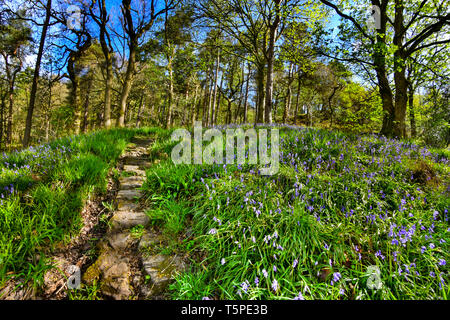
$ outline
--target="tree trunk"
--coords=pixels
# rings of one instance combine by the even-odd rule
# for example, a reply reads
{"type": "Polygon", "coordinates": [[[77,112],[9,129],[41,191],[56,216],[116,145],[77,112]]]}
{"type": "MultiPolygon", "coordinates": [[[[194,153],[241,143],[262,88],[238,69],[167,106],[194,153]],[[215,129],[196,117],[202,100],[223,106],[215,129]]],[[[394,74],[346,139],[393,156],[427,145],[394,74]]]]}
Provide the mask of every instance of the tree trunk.
{"type": "Polygon", "coordinates": [[[280,6],[281,0],[273,0],[275,7],[275,18],[273,23],[269,25],[269,46],[267,56],[267,77],[266,88],[265,111],[265,123],[272,123],[272,109],[273,87],[273,80],[274,74],[273,67],[274,69],[275,51],[275,43],[277,34],[277,30],[281,20],[280,13],[280,6]]]}
{"type": "Polygon", "coordinates": [[[196,118],[197,113],[198,111],[197,107],[198,101],[198,90],[199,88],[197,84],[195,87],[194,97],[194,101],[192,105],[191,103],[191,113],[190,122],[192,126],[194,125],[196,118]]]}
{"type": "Polygon", "coordinates": [[[403,46],[404,30],[403,24],[404,20],[403,12],[404,8],[403,0],[395,0],[395,12],[394,29],[395,33],[393,42],[397,49],[393,56],[397,57],[394,61],[394,71],[395,93],[395,105],[394,122],[393,133],[395,138],[404,138],[406,135],[406,128],[405,123],[407,104],[408,100],[407,93],[408,84],[405,73],[406,69],[405,64],[406,57],[403,46]]]}
{"type": "MultiPolygon", "coordinates": [[[[217,119],[220,114],[220,107],[222,95],[220,90],[218,90],[217,106],[215,112],[214,123],[217,123],[217,119]]],[[[221,81],[220,82],[219,89],[223,88],[223,83],[224,77],[222,73],[221,81]]]]}
{"type": "Polygon", "coordinates": [[[216,66],[214,84],[214,89],[212,106],[211,115],[211,125],[215,125],[216,117],[215,113],[216,107],[217,94],[218,86],[218,77],[220,66],[220,47],[218,50],[216,62],[216,66]]]}
{"type": "Polygon", "coordinates": [[[17,72],[14,72],[13,76],[12,74],[12,79],[10,79],[9,87],[9,91],[8,95],[9,99],[9,103],[7,119],[7,130],[6,145],[10,145],[12,141],[12,119],[13,115],[14,95],[14,85],[17,72]]]}
{"type": "Polygon", "coordinates": [[[294,114],[294,119],[293,124],[296,125],[297,123],[299,107],[300,94],[301,90],[301,71],[299,68],[298,73],[298,84],[297,91],[296,102],[296,106],[294,114]]]}
{"type": "Polygon", "coordinates": [[[98,25],[100,30],[99,38],[101,47],[105,60],[105,67],[106,71],[105,82],[104,106],[103,123],[105,128],[111,128],[111,102],[112,82],[113,78],[112,65],[112,53],[113,51],[109,43],[108,45],[109,37],[107,27],[108,15],[105,0],[101,0],[97,3],[99,3],[100,18],[96,18],[92,12],[91,13],[95,21],[98,25]]]}
{"type": "Polygon", "coordinates": [[[135,70],[135,58],[136,50],[135,46],[131,44],[129,51],[129,59],[122,89],[119,106],[119,115],[117,123],[118,127],[125,127],[125,116],[127,105],[128,98],[131,88],[133,81],[135,70]]]}
{"type": "Polygon", "coordinates": [[[208,122],[207,116],[208,118],[208,103],[210,99],[210,88],[208,79],[206,79],[205,84],[204,90],[204,94],[202,110],[202,125],[205,126],[207,125],[207,120],[208,122]]]}
{"type": "Polygon", "coordinates": [[[78,104],[78,94],[77,96],[78,88],[78,77],[76,73],[75,67],[76,59],[76,51],[71,51],[69,58],[67,69],[68,71],[69,77],[71,81],[70,100],[70,104],[74,112],[73,127],[73,131],[75,134],[79,134],[81,113],[78,104]]]}
{"type": "Polygon", "coordinates": [[[137,114],[136,123],[136,127],[139,128],[141,123],[141,115],[142,111],[145,107],[144,103],[145,103],[144,95],[142,95],[141,98],[137,114]]]}
{"type": "MultiPolygon", "coordinates": [[[[206,112],[206,116],[205,121],[206,119],[205,125],[208,126],[210,125],[210,121],[212,122],[210,117],[211,113],[212,105],[213,87],[213,78],[214,77],[210,76],[209,95],[208,102],[208,106],[206,112]]],[[[213,72],[211,66],[211,73],[213,72]]]]}
{"type": "Polygon", "coordinates": [[[35,65],[31,91],[30,96],[30,100],[27,113],[23,143],[23,147],[28,147],[30,143],[32,122],[33,115],[35,104],[37,88],[40,69],[41,62],[44,48],[45,41],[50,19],[52,0],[47,0],[46,9],[46,14],[44,22],[42,29],[39,47],[35,65]]]}
{"type": "Polygon", "coordinates": [[[6,98],[4,94],[1,95],[0,114],[0,150],[3,150],[2,146],[3,142],[4,124],[4,113],[6,106],[6,98]]]}
{"type": "MultiPolygon", "coordinates": [[[[105,87],[104,108],[104,116],[103,114],[104,127],[108,129],[109,128],[111,127],[111,104],[112,82],[113,78],[112,67],[112,61],[108,61],[106,64],[106,72],[105,87]]],[[[112,59],[110,58],[106,58],[110,60],[112,59]]],[[[110,55],[108,52],[108,56],[110,56],[110,55]]]]}
{"type": "Polygon", "coordinates": [[[414,90],[412,85],[410,85],[409,88],[409,94],[408,96],[410,117],[411,137],[412,138],[416,137],[417,133],[415,117],[414,102],[414,90]]]}
{"type": "Polygon", "coordinates": [[[232,116],[232,112],[231,108],[232,104],[232,100],[231,99],[227,99],[228,104],[227,105],[227,113],[226,124],[230,124],[231,122],[232,116]]]}
{"type": "Polygon", "coordinates": [[[88,124],[89,105],[90,101],[90,96],[92,85],[93,80],[93,76],[92,75],[89,77],[88,84],[86,90],[84,107],[83,114],[83,122],[81,127],[81,131],[82,133],[86,133],[87,132],[88,124]]]}
{"type": "MultiPolygon", "coordinates": [[[[381,96],[383,111],[383,121],[380,133],[386,136],[392,136],[394,119],[394,110],[393,97],[386,71],[386,57],[382,50],[375,50],[374,57],[374,62],[377,78],[380,96],[381,96]]],[[[377,47],[386,47],[387,15],[387,1],[380,4],[380,28],[377,33],[376,40],[377,47]]]]}
{"type": "Polygon", "coordinates": [[[172,107],[174,96],[174,89],[173,76],[173,72],[172,63],[174,54],[173,56],[168,57],[168,66],[167,66],[169,73],[169,86],[168,97],[167,106],[168,106],[167,110],[165,127],[166,129],[171,127],[172,123],[172,113],[173,105],[172,107]]]}
{"type": "Polygon", "coordinates": [[[281,121],[285,124],[288,117],[290,109],[291,104],[292,88],[291,89],[292,85],[293,77],[292,78],[293,68],[294,66],[292,62],[290,65],[288,77],[288,83],[286,95],[285,104],[283,115],[283,120],[281,121]]]}
{"type": "Polygon", "coordinates": [[[263,66],[258,66],[257,71],[256,77],[257,87],[257,105],[256,109],[257,117],[255,117],[255,123],[264,123],[264,114],[265,116],[264,107],[265,103],[264,94],[265,93],[264,86],[264,71],[263,66]]]}
{"type": "Polygon", "coordinates": [[[249,86],[251,71],[250,67],[250,63],[248,63],[248,72],[246,86],[244,100],[244,117],[243,122],[246,123],[247,123],[248,103],[248,98],[249,86]]]}
{"type": "Polygon", "coordinates": [[[49,140],[50,123],[50,119],[51,115],[50,115],[52,103],[52,79],[51,79],[53,72],[53,64],[51,64],[50,78],[48,84],[49,95],[47,109],[45,115],[45,139],[47,143],[49,140]]]}
{"type": "Polygon", "coordinates": [[[245,64],[242,69],[242,80],[240,84],[239,93],[239,101],[235,112],[234,119],[234,123],[236,123],[238,122],[238,118],[242,113],[241,109],[242,105],[244,92],[245,72],[245,64]]]}

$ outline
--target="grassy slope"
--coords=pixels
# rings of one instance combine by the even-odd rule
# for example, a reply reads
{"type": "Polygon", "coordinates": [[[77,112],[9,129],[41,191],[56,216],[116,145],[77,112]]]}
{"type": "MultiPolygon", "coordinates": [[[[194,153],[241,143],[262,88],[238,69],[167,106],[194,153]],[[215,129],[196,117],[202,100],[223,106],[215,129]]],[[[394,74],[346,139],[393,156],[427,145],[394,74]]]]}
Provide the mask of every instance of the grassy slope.
{"type": "Polygon", "coordinates": [[[42,281],[43,274],[50,267],[45,257],[56,244],[67,241],[80,230],[82,221],[80,213],[86,199],[95,192],[106,192],[108,170],[113,167],[117,159],[137,130],[116,129],[107,131],[101,131],[89,134],[59,139],[47,144],[29,148],[19,152],[0,155],[0,285],[10,277],[20,277],[38,284],[42,281]]]}
{"type": "Polygon", "coordinates": [[[222,165],[204,166],[173,165],[170,159],[171,150],[176,143],[171,142],[169,132],[159,130],[159,138],[153,149],[153,155],[162,161],[147,172],[147,180],[144,186],[151,208],[148,213],[155,225],[163,225],[162,230],[174,239],[170,246],[161,248],[162,252],[172,251],[189,252],[194,259],[191,272],[178,276],[172,288],[173,297],[179,299],[200,299],[204,297],[226,299],[432,299],[448,297],[449,247],[449,152],[444,150],[428,150],[410,143],[369,136],[355,136],[321,130],[282,131],[282,165],[279,173],[271,177],[260,177],[251,166],[222,165]],[[367,289],[367,268],[372,265],[378,266],[383,286],[380,291],[367,289]],[[165,152],[169,157],[161,157],[165,152]]]}

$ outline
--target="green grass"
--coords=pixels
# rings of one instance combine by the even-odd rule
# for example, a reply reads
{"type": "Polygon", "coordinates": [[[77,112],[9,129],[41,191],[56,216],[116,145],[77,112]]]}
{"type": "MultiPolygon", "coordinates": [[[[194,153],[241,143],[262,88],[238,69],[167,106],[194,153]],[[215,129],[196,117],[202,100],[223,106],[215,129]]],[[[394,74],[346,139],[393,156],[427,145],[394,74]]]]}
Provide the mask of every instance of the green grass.
{"type": "MultiPolygon", "coordinates": [[[[449,292],[448,282],[450,229],[448,220],[449,198],[449,167],[448,150],[430,150],[412,143],[387,139],[369,135],[361,136],[312,129],[297,131],[284,129],[281,133],[282,151],[280,172],[272,177],[260,176],[252,166],[222,165],[174,165],[170,159],[164,159],[147,171],[147,180],[143,186],[150,205],[149,216],[167,235],[176,238],[190,227],[192,234],[179,241],[179,246],[192,257],[191,270],[176,277],[171,290],[173,299],[200,299],[204,297],[224,299],[292,299],[300,296],[306,299],[447,299],[449,292]],[[368,289],[369,266],[378,266],[383,287],[379,290],[368,289]]],[[[168,132],[158,133],[159,137],[151,150],[154,155],[169,154],[173,145],[168,132]]]]}
{"type": "Polygon", "coordinates": [[[31,281],[36,287],[42,284],[44,272],[52,267],[47,259],[55,245],[68,242],[82,227],[81,211],[87,198],[92,195],[106,192],[108,171],[112,168],[129,141],[134,135],[143,133],[144,130],[114,129],[112,130],[95,132],[90,134],[63,138],[47,144],[3,155],[0,159],[0,191],[1,195],[0,218],[0,286],[10,278],[18,278],[25,282],[31,281]]]}

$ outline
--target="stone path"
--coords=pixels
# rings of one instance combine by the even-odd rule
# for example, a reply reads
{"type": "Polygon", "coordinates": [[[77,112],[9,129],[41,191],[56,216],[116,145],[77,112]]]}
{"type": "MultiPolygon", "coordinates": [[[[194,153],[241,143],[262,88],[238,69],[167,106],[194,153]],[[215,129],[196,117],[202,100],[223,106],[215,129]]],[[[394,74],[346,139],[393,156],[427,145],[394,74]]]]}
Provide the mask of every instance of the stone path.
{"type": "Polygon", "coordinates": [[[110,221],[110,227],[104,238],[99,243],[99,255],[95,263],[90,266],[83,275],[83,283],[91,285],[96,279],[102,295],[118,300],[129,299],[157,299],[170,282],[174,273],[185,269],[185,265],[179,256],[167,256],[159,254],[152,254],[149,248],[163,241],[160,235],[149,226],[150,220],[139,203],[139,199],[142,195],[140,188],[145,180],[145,169],[151,166],[149,160],[148,146],[152,143],[151,139],[135,138],[121,159],[124,164],[120,180],[120,187],[117,196],[117,208],[110,221]],[[137,232],[133,233],[133,228],[141,228],[141,233],[137,232]],[[137,233],[142,236],[136,236],[137,233]]]}

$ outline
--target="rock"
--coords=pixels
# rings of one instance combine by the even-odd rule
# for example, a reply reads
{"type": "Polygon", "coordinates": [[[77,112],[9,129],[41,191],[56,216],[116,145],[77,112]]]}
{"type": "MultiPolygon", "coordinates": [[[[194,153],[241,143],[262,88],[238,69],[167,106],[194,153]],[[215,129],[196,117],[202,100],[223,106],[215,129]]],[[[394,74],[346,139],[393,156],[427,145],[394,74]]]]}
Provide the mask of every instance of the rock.
{"type": "Polygon", "coordinates": [[[127,200],[122,199],[118,201],[118,211],[131,211],[136,210],[139,206],[138,204],[131,202],[128,200],[127,200]]]}
{"type": "Polygon", "coordinates": [[[181,258],[177,256],[167,256],[158,254],[141,258],[145,273],[150,276],[151,286],[151,294],[156,295],[160,293],[169,285],[172,280],[172,278],[177,272],[181,272],[185,270],[185,265],[181,258]]]}
{"type": "Polygon", "coordinates": [[[141,251],[148,249],[157,244],[161,243],[162,239],[163,238],[159,235],[153,232],[149,231],[145,231],[142,237],[141,238],[138,246],[138,250],[141,251]]]}
{"type": "Polygon", "coordinates": [[[119,178],[120,188],[122,190],[129,190],[139,188],[141,187],[143,182],[144,178],[140,176],[131,176],[129,177],[119,178]]]}
{"type": "Polygon", "coordinates": [[[145,176],[145,171],[140,169],[139,166],[135,165],[124,165],[123,171],[124,170],[126,172],[133,173],[134,175],[141,176],[145,176]]]}
{"type": "Polygon", "coordinates": [[[137,166],[137,169],[145,169],[150,167],[151,165],[151,164],[147,159],[149,158],[133,158],[129,157],[124,159],[125,166],[137,166]]]}
{"type": "Polygon", "coordinates": [[[126,232],[122,233],[113,233],[109,235],[108,234],[107,241],[108,245],[115,250],[120,251],[124,251],[128,249],[134,245],[139,240],[133,237],[132,237],[130,233],[129,232],[126,232]]]}
{"type": "Polygon", "coordinates": [[[124,164],[123,171],[128,172],[134,172],[135,170],[139,170],[139,167],[136,165],[125,165],[124,164]]]}
{"type": "Polygon", "coordinates": [[[131,274],[129,266],[126,262],[121,262],[111,266],[104,271],[104,277],[101,283],[100,287],[104,295],[110,296],[117,300],[127,299],[132,295],[133,291],[131,287],[130,278],[130,274],[131,274]]]}
{"type": "Polygon", "coordinates": [[[127,299],[133,294],[133,290],[131,286],[130,277],[131,273],[128,259],[121,257],[112,250],[107,250],[102,253],[94,264],[89,267],[83,275],[83,281],[89,285],[91,285],[95,280],[99,281],[101,293],[117,300],[127,299]]]}
{"type": "Polygon", "coordinates": [[[111,219],[111,229],[114,231],[131,228],[135,226],[140,225],[147,226],[150,222],[149,218],[144,212],[122,211],[117,211],[111,219]]]}
{"type": "Polygon", "coordinates": [[[117,199],[122,200],[133,200],[137,198],[140,198],[142,194],[143,193],[139,190],[133,189],[135,190],[120,190],[117,195],[117,199]]]}

